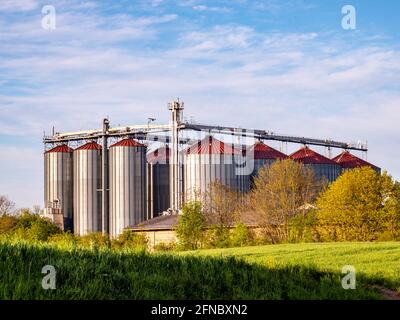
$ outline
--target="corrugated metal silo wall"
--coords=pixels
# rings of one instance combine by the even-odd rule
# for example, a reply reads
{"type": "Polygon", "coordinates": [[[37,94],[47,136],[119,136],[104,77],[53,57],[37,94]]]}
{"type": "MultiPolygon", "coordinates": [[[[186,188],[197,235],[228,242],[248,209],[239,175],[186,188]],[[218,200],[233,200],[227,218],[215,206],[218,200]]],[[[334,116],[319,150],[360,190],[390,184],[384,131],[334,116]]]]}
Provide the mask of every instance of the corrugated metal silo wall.
{"type": "Polygon", "coordinates": [[[101,150],[75,150],[74,153],[74,233],[78,235],[84,235],[93,232],[101,231],[101,195],[100,191],[101,185],[101,150]]]}
{"type": "Polygon", "coordinates": [[[44,171],[45,207],[49,207],[50,203],[59,200],[64,218],[64,229],[68,230],[72,230],[73,210],[73,174],[72,153],[62,152],[52,152],[44,154],[44,171]]]}
{"type": "Polygon", "coordinates": [[[109,199],[109,233],[111,237],[116,237],[123,232],[124,228],[138,223],[146,219],[146,147],[115,146],[110,148],[109,155],[109,161],[110,171],[109,180],[110,184],[109,199]]]}
{"type": "Polygon", "coordinates": [[[331,182],[335,181],[339,176],[341,174],[342,170],[341,166],[337,164],[309,164],[305,165],[308,166],[312,168],[314,172],[315,176],[318,180],[325,179],[331,182]]]}
{"type": "Polygon", "coordinates": [[[147,163],[147,177],[148,187],[147,191],[148,201],[148,219],[158,216],[162,212],[170,208],[170,187],[169,183],[170,175],[170,165],[167,163],[147,163]]]}
{"type": "Polygon", "coordinates": [[[198,199],[197,196],[205,193],[212,182],[218,180],[223,184],[232,188],[238,190],[238,179],[235,172],[235,166],[233,156],[226,154],[190,154],[185,155],[184,170],[185,200],[188,201],[198,199]]]}
{"type": "Polygon", "coordinates": [[[253,186],[254,182],[254,180],[257,176],[259,172],[263,167],[272,165],[276,160],[274,159],[254,159],[253,162],[254,160],[253,170],[250,177],[250,188],[253,186]]]}

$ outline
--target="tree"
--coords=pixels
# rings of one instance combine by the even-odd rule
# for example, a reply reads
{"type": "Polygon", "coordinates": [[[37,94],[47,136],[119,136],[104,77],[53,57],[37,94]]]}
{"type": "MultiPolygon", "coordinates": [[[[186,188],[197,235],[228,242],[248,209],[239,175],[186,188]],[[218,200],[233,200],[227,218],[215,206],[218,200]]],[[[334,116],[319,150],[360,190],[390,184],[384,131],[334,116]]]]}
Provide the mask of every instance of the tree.
{"type": "Polygon", "coordinates": [[[189,249],[194,250],[199,248],[202,242],[204,234],[204,230],[206,225],[206,221],[203,212],[201,203],[197,201],[189,202],[184,205],[182,209],[182,214],[179,220],[178,225],[175,231],[177,235],[179,241],[179,245],[184,249],[189,249]]]}
{"type": "Polygon", "coordinates": [[[11,214],[14,210],[15,206],[15,203],[8,199],[6,196],[2,195],[0,197],[0,215],[7,215],[11,214]]]}
{"type": "Polygon", "coordinates": [[[308,205],[313,203],[318,193],[323,187],[322,183],[317,181],[312,170],[302,164],[291,159],[276,160],[272,165],[263,167],[259,172],[254,181],[254,187],[250,195],[250,205],[255,214],[258,223],[262,228],[264,232],[264,236],[268,238],[270,242],[274,243],[288,240],[290,232],[290,220],[298,214],[306,215],[308,211],[308,205]]]}
{"type": "Polygon", "coordinates": [[[202,203],[205,217],[208,225],[212,226],[208,233],[208,240],[210,245],[216,247],[226,247],[230,245],[230,229],[238,219],[240,210],[241,200],[239,193],[217,180],[210,184],[209,188],[204,194],[202,203]]]}
{"type": "Polygon", "coordinates": [[[238,216],[241,199],[239,194],[228,186],[224,185],[218,180],[210,184],[209,188],[205,193],[203,199],[203,209],[208,223],[222,227],[231,227],[238,216]]]}
{"type": "Polygon", "coordinates": [[[366,167],[345,171],[326,191],[321,194],[317,201],[318,212],[317,217],[318,231],[322,240],[344,241],[359,240],[363,241],[376,240],[382,236],[392,238],[397,238],[400,224],[400,187],[386,172],[381,175],[371,168],[366,167]]]}

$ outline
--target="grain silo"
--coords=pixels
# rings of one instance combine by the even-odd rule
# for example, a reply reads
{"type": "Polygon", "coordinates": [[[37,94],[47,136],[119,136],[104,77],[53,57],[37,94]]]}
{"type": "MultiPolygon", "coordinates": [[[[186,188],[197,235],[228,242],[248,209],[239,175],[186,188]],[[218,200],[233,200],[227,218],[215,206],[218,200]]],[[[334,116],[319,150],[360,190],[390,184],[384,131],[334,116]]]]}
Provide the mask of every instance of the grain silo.
{"type": "Polygon", "coordinates": [[[62,215],[62,221],[58,221],[57,224],[65,230],[72,230],[73,214],[73,167],[72,158],[73,149],[72,149],[66,145],[59,145],[45,152],[44,157],[44,191],[45,213],[51,216],[62,215]]]}
{"type": "Polygon", "coordinates": [[[109,232],[111,237],[115,237],[122,233],[125,227],[132,226],[144,220],[146,216],[146,146],[132,139],[128,138],[120,141],[110,146],[109,151],[109,232]]]}
{"type": "Polygon", "coordinates": [[[257,176],[259,171],[262,167],[270,165],[277,160],[282,160],[288,158],[288,156],[281,152],[267,145],[260,141],[257,141],[256,143],[249,147],[245,150],[245,154],[247,158],[247,161],[253,161],[253,170],[251,174],[251,182],[257,176]]]}
{"type": "Polygon", "coordinates": [[[306,146],[291,154],[290,157],[295,160],[300,162],[309,167],[313,169],[316,178],[320,180],[322,179],[326,179],[332,183],[341,173],[341,167],[334,161],[312,150],[306,146]]]}
{"type": "Polygon", "coordinates": [[[95,142],[89,142],[74,150],[74,160],[74,233],[77,235],[84,235],[93,232],[101,231],[101,194],[100,190],[101,186],[101,146],[95,142]]]}
{"type": "Polygon", "coordinates": [[[147,179],[148,185],[147,192],[148,202],[147,200],[148,217],[149,219],[157,216],[164,211],[170,208],[170,166],[169,162],[170,152],[170,148],[166,146],[157,149],[147,155],[147,179]]]}
{"type": "Polygon", "coordinates": [[[210,136],[209,136],[184,150],[184,196],[187,202],[189,200],[197,199],[207,191],[211,183],[217,180],[224,185],[237,190],[240,185],[236,173],[236,168],[234,156],[240,154],[241,152],[230,146],[210,136]]]}
{"type": "Polygon", "coordinates": [[[349,151],[345,150],[340,154],[333,158],[332,160],[339,164],[343,170],[350,169],[367,166],[372,168],[379,173],[382,172],[380,168],[362,159],[357,157],[349,152],[349,151]]]}

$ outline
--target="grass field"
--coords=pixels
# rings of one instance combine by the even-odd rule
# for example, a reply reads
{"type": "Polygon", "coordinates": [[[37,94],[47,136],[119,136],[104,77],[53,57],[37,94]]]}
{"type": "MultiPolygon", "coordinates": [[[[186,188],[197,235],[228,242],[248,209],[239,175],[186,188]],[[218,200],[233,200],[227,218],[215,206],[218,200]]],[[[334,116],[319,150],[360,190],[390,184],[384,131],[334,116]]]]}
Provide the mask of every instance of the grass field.
{"type": "Polygon", "coordinates": [[[395,291],[400,293],[400,242],[352,242],[350,243],[317,243],[283,244],[249,247],[221,249],[202,250],[184,253],[185,254],[193,254],[197,256],[221,256],[225,257],[230,256],[241,258],[250,263],[254,263],[263,266],[279,268],[291,265],[294,266],[301,266],[325,272],[332,272],[338,274],[341,272],[343,266],[348,265],[354,266],[361,285],[378,285],[395,291]]]}
{"type": "Polygon", "coordinates": [[[361,243],[277,245],[165,254],[156,254],[128,252],[124,253],[105,250],[61,249],[45,245],[14,244],[3,242],[0,246],[0,299],[380,299],[383,295],[372,285],[378,285],[393,289],[399,288],[399,279],[400,246],[396,243],[361,243]],[[341,286],[341,267],[346,264],[355,265],[357,272],[357,290],[344,290],[341,286]],[[41,285],[43,275],[41,271],[44,265],[53,265],[57,272],[55,290],[44,290],[41,285]]]}

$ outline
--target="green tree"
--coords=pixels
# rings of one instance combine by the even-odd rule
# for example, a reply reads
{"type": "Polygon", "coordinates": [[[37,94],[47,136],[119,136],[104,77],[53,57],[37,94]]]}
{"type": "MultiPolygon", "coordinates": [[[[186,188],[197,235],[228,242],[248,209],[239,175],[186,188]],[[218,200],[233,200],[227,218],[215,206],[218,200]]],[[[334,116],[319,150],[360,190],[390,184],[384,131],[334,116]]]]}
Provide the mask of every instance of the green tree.
{"type": "Polygon", "coordinates": [[[202,210],[202,206],[200,202],[195,201],[193,202],[189,202],[184,205],[182,209],[182,213],[175,231],[178,238],[180,247],[186,249],[194,250],[199,248],[202,242],[204,235],[204,230],[206,225],[206,221],[202,210]]]}
{"type": "Polygon", "coordinates": [[[318,212],[317,213],[317,228],[322,240],[331,241],[349,241],[354,240],[365,241],[376,240],[383,236],[391,238],[396,238],[398,234],[400,223],[400,188],[386,172],[381,175],[371,168],[366,167],[345,171],[326,191],[321,194],[317,201],[318,212]]]}
{"type": "Polygon", "coordinates": [[[250,195],[250,205],[260,226],[263,228],[265,238],[274,243],[288,240],[290,235],[290,222],[292,218],[299,214],[306,215],[309,210],[308,206],[315,201],[317,194],[323,187],[323,183],[316,180],[312,169],[306,167],[302,164],[291,159],[276,160],[272,165],[263,167],[259,172],[254,181],[254,187],[250,195]]]}
{"type": "Polygon", "coordinates": [[[62,230],[50,221],[37,215],[31,213],[28,209],[23,209],[17,219],[17,220],[12,221],[12,227],[7,231],[12,237],[35,242],[36,241],[47,241],[51,236],[62,233],[62,230]]]}

